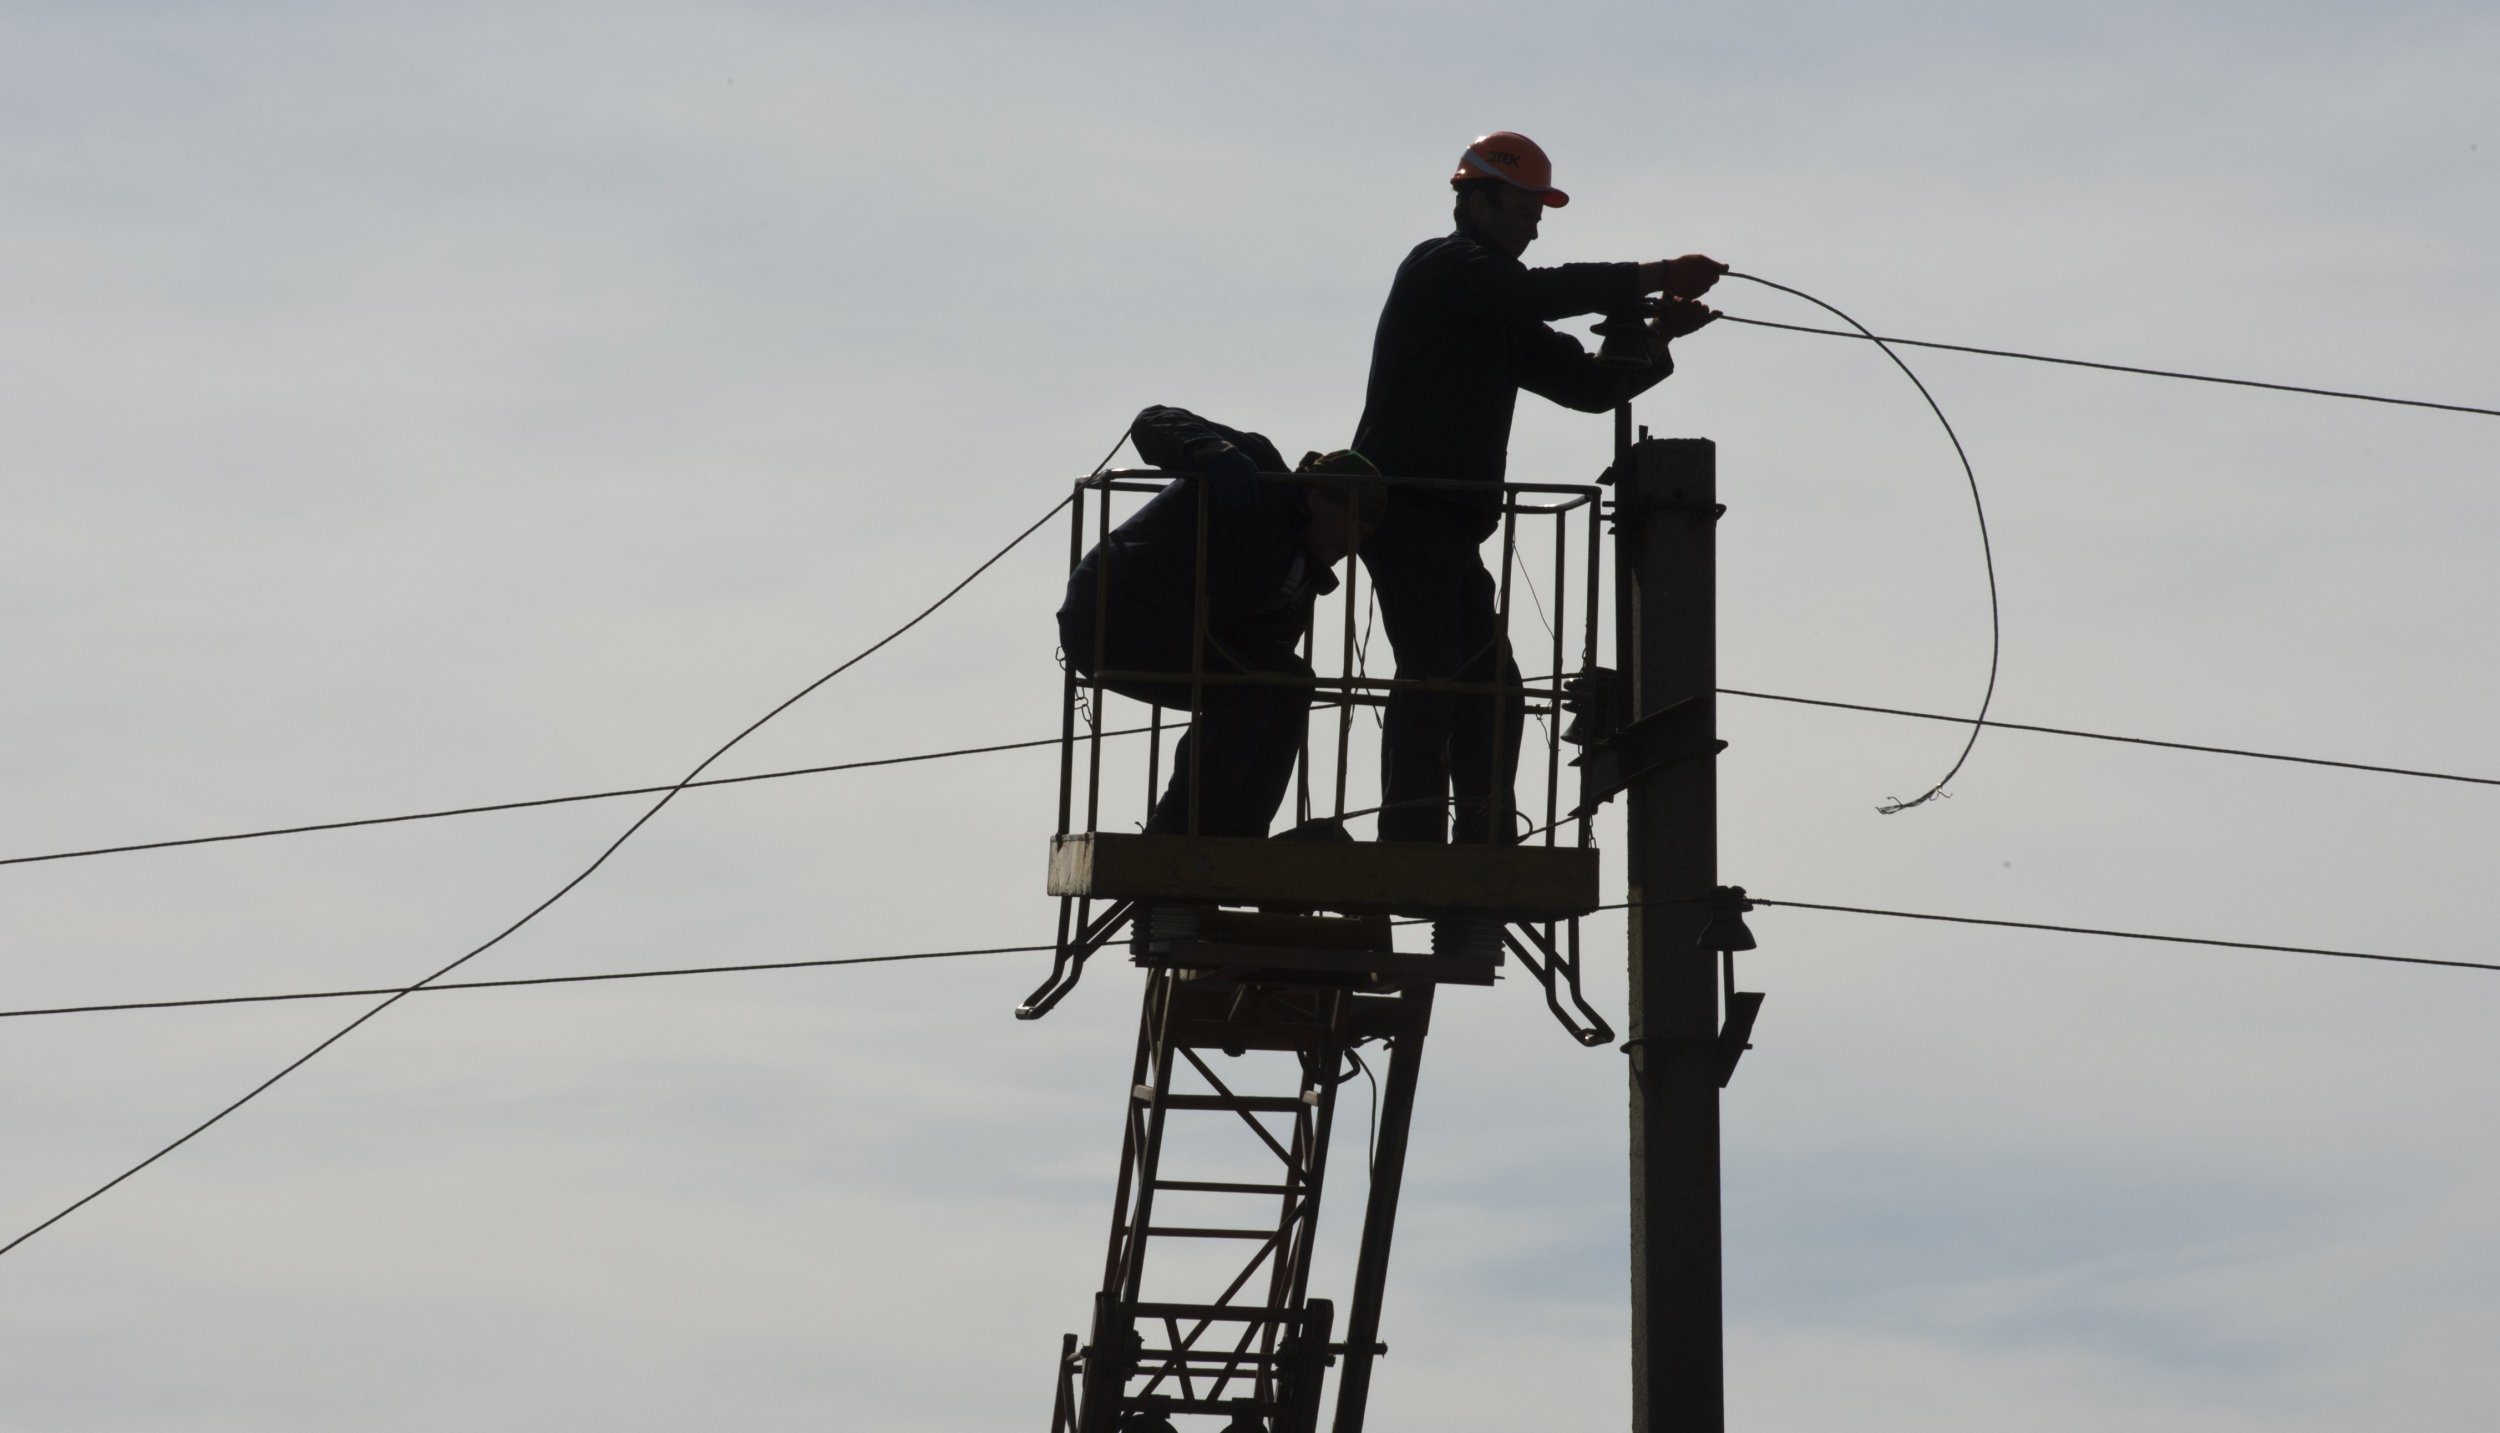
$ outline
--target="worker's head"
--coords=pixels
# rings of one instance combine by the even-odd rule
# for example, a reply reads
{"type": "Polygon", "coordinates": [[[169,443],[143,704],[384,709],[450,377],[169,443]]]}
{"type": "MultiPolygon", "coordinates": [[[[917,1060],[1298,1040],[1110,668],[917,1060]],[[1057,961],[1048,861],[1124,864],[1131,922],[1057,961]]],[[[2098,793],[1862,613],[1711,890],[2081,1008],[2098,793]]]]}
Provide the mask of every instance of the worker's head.
{"type": "Polygon", "coordinates": [[[1463,153],[1450,181],[1456,194],[1454,218],[1461,229],[1470,231],[1515,258],[1534,240],[1544,209],[1568,204],[1568,195],[1553,186],[1550,160],[1536,143],[1514,132],[1498,131],[1477,139],[1463,153]]]}
{"type": "Polygon", "coordinates": [[[1385,514],[1388,496],[1373,464],[1351,449],[1324,454],[1306,453],[1296,472],[1330,475],[1330,481],[1306,485],[1306,550],[1313,561],[1331,566],[1352,552],[1377,529],[1385,514]]]}

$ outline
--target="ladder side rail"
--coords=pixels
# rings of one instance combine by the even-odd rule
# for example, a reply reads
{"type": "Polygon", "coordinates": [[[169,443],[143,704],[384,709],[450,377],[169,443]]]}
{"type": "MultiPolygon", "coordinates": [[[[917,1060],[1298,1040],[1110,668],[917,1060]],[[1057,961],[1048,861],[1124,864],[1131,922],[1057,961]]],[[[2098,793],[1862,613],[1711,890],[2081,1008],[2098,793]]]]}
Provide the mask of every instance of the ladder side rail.
{"type": "Polygon", "coordinates": [[[1050,1433],[1076,1433],[1076,1392],[1079,1363],[1077,1335],[1070,1333],[1063,1336],[1058,1364],[1054,1371],[1054,1398],[1050,1433]]]}
{"type": "Polygon", "coordinates": [[[1141,1018],[1141,1051],[1135,1074],[1152,1074],[1151,1096],[1141,1113],[1135,1089],[1147,1081],[1136,1078],[1124,1097],[1129,1110],[1127,1147],[1135,1152],[1133,1164],[1124,1151],[1124,1197],[1116,1209],[1112,1247],[1104,1289],[1097,1297],[1097,1328],[1089,1363],[1080,1433],[1116,1433],[1118,1416],[1130,1406],[1125,1387],[1135,1371],[1137,1340],[1132,1311],[1138,1302],[1171,1069],[1169,1005],[1172,972],[1158,970],[1147,983],[1141,1018]]]}
{"type": "Polygon", "coordinates": [[[1333,1433],[1359,1433],[1363,1425],[1373,1363],[1378,1351],[1379,1320],[1421,1054],[1436,987],[1426,984],[1406,990],[1399,996],[1409,1018],[1406,1028],[1391,1038],[1391,1058],[1383,1087],[1379,1149],[1375,1158],[1347,1324],[1333,1433]]]}
{"type": "Polygon", "coordinates": [[[1077,1433],[1115,1433],[1121,1402],[1120,1393],[1125,1380],[1126,1341],[1113,1314],[1114,1300],[1110,1293],[1098,1291],[1080,1385],[1076,1422],[1077,1433]]]}
{"type": "MultiPolygon", "coordinates": [[[[1317,1049],[1318,1067],[1325,1074],[1318,1084],[1320,1100],[1311,1120],[1311,1147],[1305,1191],[1300,1205],[1300,1248],[1293,1264],[1291,1281],[1271,1303],[1299,1314],[1305,1310],[1333,1131],[1336,1097],[1342,1086],[1341,1069],[1346,1053],[1346,1018],[1350,1003],[1347,993],[1339,990],[1329,996],[1328,1019],[1317,1049]]],[[[1276,1330],[1269,1330],[1265,1351],[1281,1356],[1287,1350],[1276,1343],[1276,1330]]],[[[1283,1398],[1289,1390],[1276,1389],[1273,1396],[1283,1398]]]]}
{"type": "Polygon", "coordinates": [[[1115,1194],[1102,1287],[1095,1297],[1095,1314],[1086,1353],[1077,1418],[1078,1433],[1114,1433],[1131,1360],[1130,1320],[1119,1315],[1118,1290],[1124,1286],[1127,1270],[1138,1254],[1143,1225],[1132,1210],[1132,1197],[1141,1179],[1151,1182],[1151,1166],[1141,1168],[1146,1147],[1144,1121],[1133,1091],[1146,1080],[1154,1055],[1156,981],[1150,980],[1141,1001],[1138,1045],[1128,1089],[1124,1093],[1122,1153],[1115,1194]]]}
{"type": "MultiPolygon", "coordinates": [[[[1280,1253],[1270,1270],[1268,1306],[1285,1312],[1299,1308],[1297,1291],[1306,1284],[1313,1248],[1325,1130],[1320,1113],[1332,1092],[1324,1081],[1312,1077],[1333,1046],[1328,1031],[1337,1001],[1322,995],[1315,1016],[1312,1044],[1295,1052],[1301,1089],[1318,1094],[1318,1102],[1307,1101],[1295,1114],[1292,1135],[1293,1162],[1288,1168],[1285,1193],[1280,1197],[1275,1235],[1280,1253]]],[[[1258,1398],[1271,1403],[1276,1396],[1272,1365],[1262,1364],[1257,1378],[1258,1398]]],[[[1258,1330],[1260,1352],[1272,1359],[1276,1353],[1280,1330],[1273,1322],[1258,1330]]]]}
{"type": "MultiPolygon", "coordinates": [[[[1319,1037],[1306,1057],[1305,1079],[1319,1094],[1308,1121],[1309,1144],[1298,1208],[1293,1213],[1300,1225],[1301,1255],[1294,1263],[1291,1282],[1272,1303],[1300,1311],[1307,1295],[1311,1255],[1324,1190],[1336,1098],[1342,1082],[1339,1076],[1346,1052],[1346,1018],[1350,1003],[1347,991],[1329,991],[1319,1037]]],[[[1279,1231],[1291,1228],[1290,1220],[1279,1231]]]]}
{"type": "MultiPolygon", "coordinates": [[[[1303,1218],[1309,1187],[1308,1173],[1312,1151],[1310,1110],[1308,1106],[1294,1114],[1291,1144],[1294,1160],[1285,1177],[1286,1192],[1279,1197],[1273,1236],[1278,1255],[1270,1263],[1266,1301],[1269,1308],[1290,1309],[1289,1298],[1297,1267],[1308,1263],[1312,1245],[1303,1218]]],[[[1262,1355],[1274,1355],[1277,1333],[1275,1324],[1245,1331],[1245,1348],[1254,1336],[1262,1355]]],[[[1257,1380],[1257,1396],[1264,1402],[1274,1396],[1268,1369],[1261,1367],[1257,1380]]]]}
{"type": "Polygon", "coordinates": [[[1296,1326],[1289,1364],[1285,1370],[1285,1402],[1276,1419],[1274,1433],[1316,1433],[1327,1364],[1329,1339],[1333,1329],[1333,1304],[1327,1300],[1312,1300],[1296,1326]]]}
{"type": "Polygon", "coordinates": [[[1147,1081],[1153,1054],[1153,1015],[1154,983],[1150,981],[1141,1004],[1138,1044],[1133,1063],[1128,1097],[1124,1099],[1122,1148],[1102,1289],[1109,1292],[1121,1286],[1129,1241],[1130,1205],[1144,1142],[1141,1115],[1133,1095],[1134,1088],[1147,1081]]]}
{"type": "MultiPolygon", "coordinates": [[[[1178,982],[1174,971],[1159,971],[1149,986],[1149,1019],[1153,1022],[1151,1095],[1145,1113],[1145,1127],[1131,1208],[1132,1228],[1118,1296],[1121,1304],[1123,1328],[1127,1327],[1127,1311],[1140,1300],[1147,1231],[1150,1227],[1173,1068],[1174,1047],[1171,1040],[1171,1001],[1178,982]]],[[[1129,1095],[1132,1106],[1137,1102],[1134,1087],[1129,1095]]]]}

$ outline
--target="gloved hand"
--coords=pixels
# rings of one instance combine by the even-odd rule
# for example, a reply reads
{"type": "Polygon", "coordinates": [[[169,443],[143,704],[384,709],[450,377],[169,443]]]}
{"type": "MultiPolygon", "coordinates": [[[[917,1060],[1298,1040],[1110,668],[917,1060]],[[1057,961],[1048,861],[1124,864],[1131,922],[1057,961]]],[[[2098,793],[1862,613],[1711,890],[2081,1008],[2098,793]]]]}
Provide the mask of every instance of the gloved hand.
{"type": "MultiPolygon", "coordinates": [[[[1690,254],[1643,267],[1646,271],[1655,269],[1655,281],[1649,286],[1670,298],[1695,299],[1708,291],[1721,275],[1729,271],[1728,265],[1699,254],[1690,254]]],[[[1645,271],[1644,279],[1652,275],[1645,271]]]]}
{"type": "Polygon", "coordinates": [[[1665,353],[1668,342],[1696,331],[1719,318],[1719,312],[1693,299],[1668,296],[1656,300],[1656,312],[1649,325],[1649,341],[1653,355],[1665,353]]]}

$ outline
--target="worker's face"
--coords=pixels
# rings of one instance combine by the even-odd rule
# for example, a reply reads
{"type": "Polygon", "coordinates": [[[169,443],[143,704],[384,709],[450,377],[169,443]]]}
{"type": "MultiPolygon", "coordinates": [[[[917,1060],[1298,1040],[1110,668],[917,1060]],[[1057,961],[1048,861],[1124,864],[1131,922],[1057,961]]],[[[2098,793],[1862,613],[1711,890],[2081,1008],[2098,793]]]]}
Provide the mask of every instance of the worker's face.
{"type": "Polygon", "coordinates": [[[1475,225],[1502,253],[1518,258],[1537,236],[1539,224],[1546,207],[1539,195],[1505,183],[1478,193],[1470,198],[1470,214],[1475,225]]]}

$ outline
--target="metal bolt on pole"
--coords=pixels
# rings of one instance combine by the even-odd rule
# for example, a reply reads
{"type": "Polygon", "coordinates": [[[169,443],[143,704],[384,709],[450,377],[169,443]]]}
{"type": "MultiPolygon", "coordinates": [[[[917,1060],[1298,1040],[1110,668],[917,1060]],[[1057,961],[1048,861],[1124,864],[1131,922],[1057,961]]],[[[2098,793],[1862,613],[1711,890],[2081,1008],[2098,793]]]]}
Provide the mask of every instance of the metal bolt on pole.
{"type": "Polygon", "coordinates": [[[1630,1189],[1634,1433],[1721,1433],[1725,1426],[1721,1275],[1717,955],[1700,944],[1716,886],[1715,575],[1715,446],[1705,439],[1651,440],[1644,437],[1618,457],[1616,485],[1619,672],[1629,691],[1629,719],[1660,718],[1641,774],[1628,773],[1630,1189]]]}

